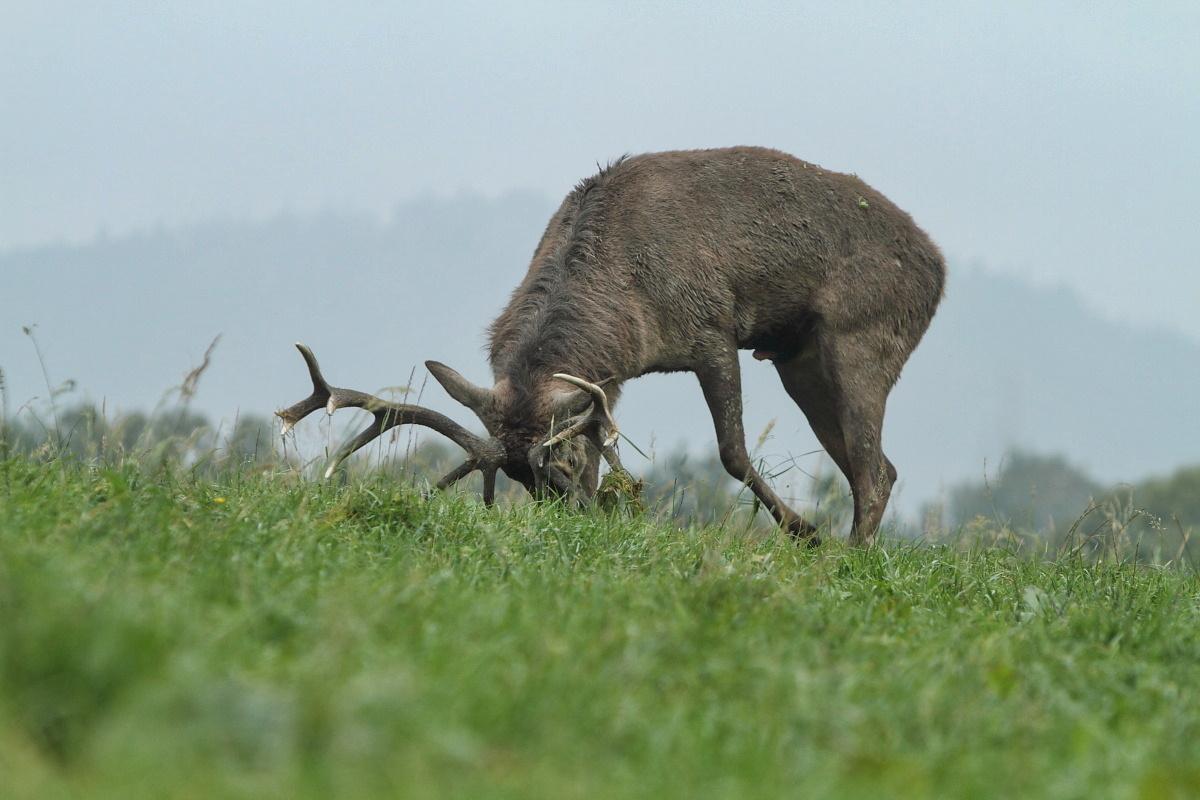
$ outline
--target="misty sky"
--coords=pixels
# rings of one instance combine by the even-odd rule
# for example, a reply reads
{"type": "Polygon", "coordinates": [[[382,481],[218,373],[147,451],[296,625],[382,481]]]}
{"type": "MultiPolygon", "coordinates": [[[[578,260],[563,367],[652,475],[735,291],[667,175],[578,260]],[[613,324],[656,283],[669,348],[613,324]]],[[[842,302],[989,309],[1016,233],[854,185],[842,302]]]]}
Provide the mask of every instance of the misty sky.
{"type": "Polygon", "coordinates": [[[174,4],[170,7],[8,2],[0,32],[0,251],[213,219],[263,218],[288,210],[347,209],[385,215],[398,201],[428,192],[535,190],[556,198],[600,162],[630,151],[751,143],[775,146],[831,168],[856,172],[912,213],[952,257],[1079,289],[1093,305],[1113,317],[1200,334],[1200,273],[1195,244],[1200,162],[1200,5],[1194,3],[1116,4],[878,4],[760,5],[577,3],[362,3],[320,7],[303,2],[174,4]]]}

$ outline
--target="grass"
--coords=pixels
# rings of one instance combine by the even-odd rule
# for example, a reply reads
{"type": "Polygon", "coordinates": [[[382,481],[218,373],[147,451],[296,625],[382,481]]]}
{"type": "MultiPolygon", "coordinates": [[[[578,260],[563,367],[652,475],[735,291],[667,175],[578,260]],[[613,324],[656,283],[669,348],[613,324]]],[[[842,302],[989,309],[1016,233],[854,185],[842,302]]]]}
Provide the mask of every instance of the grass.
{"type": "Polygon", "coordinates": [[[832,542],[818,549],[715,529],[681,531],[647,521],[528,505],[490,510],[455,494],[424,499],[405,487],[372,478],[341,487],[300,481],[293,474],[237,473],[202,480],[187,473],[13,458],[0,462],[0,797],[29,797],[747,797],[1191,797],[1200,791],[1200,590],[1190,571],[1075,558],[1039,561],[998,548],[896,543],[862,552],[832,542]]]}

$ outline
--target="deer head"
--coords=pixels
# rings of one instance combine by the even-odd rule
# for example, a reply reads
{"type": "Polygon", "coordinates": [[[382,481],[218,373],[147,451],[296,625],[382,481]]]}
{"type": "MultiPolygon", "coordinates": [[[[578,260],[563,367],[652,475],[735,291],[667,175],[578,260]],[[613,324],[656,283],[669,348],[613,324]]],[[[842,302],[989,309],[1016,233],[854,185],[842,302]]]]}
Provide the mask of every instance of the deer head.
{"type": "Polygon", "coordinates": [[[284,436],[304,417],[323,407],[330,416],[339,408],[362,408],[375,417],[366,429],[337,448],[324,474],[327,478],[350,455],[396,425],[413,424],[428,427],[449,438],[467,453],[466,460],[439,480],[436,487],[443,490],[478,469],[484,478],[483,500],[488,506],[494,502],[496,472],[502,470],[536,497],[559,496],[578,503],[588,499],[595,490],[594,481],[587,477],[595,474],[600,455],[614,468],[621,468],[615,448],[618,432],[602,382],[596,384],[570,374],[556,373],[552,376],[558,387],[550,387],[532,401],[515,402],[504,387],[489,389],[473,384],[453,369],[436,361],[426,361],[426,366],[449,395],[475,413],[490,434],[482,439],[444,415],[418,405],[390,402],[360,391],[334,387],[327,382],[311,349],[300,343],[295,344],[306,363],[314,389],[308,398],[275,413],[281,419],[284,436]]]}

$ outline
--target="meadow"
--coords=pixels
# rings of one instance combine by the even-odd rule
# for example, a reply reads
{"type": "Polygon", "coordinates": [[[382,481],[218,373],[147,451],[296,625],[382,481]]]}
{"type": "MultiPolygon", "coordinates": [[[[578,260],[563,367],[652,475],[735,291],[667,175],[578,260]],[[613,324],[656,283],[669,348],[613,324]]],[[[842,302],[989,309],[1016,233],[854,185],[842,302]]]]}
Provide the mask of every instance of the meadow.
{"type": "Polygon", "coordinates": [[[414,797],[526,798],[943,797],[1195,797],[1200,793],[1200,586],[1187,563],[1150,565],[1118,548],[1073,547],[1051,554],[1030,553],[975,531],[938,542],[886,541],[869,551],[849,549],[834,537],[815,550],[745,526],[678,526],[651,518],[527,503],[487,510],[470,495],[422,493],[384,475],[355,476],[343,484],[310,482],[287,468],[198,470],[11,454],[0,462],[0,797],[414,797]]]}

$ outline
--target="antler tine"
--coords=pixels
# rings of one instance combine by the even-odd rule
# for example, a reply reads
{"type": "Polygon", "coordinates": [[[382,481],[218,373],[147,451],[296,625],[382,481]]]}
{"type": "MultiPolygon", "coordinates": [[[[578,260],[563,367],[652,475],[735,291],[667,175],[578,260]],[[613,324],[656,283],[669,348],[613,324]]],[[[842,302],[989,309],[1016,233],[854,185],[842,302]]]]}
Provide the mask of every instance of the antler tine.
{"type": "MultiPolygon", "coordinates": [[[[332,476],[338,466],[350,455],[358,449],[372,441],[393,425],[387,425],[383,417],[377,413],[372,423],[365,429],[352,439],[343,443],[335,452],[324,474],[326,479],[332,476]]],[[[332,409],[328,413],[333,414],[332,409]]]]}
{"type": "Polygon", "coordinates": [[[616,440],[619,434],[618,426],[610,411],[607,395],[600,385],[566,373],[555,373],[553,377],[573,385],[591,395],[593,400],[591,409],[574,417],[562,431],[549,439],[544,446],[549,447],[566,439],[585,433],[591,425],[598,425],[608,431],[600,447],[601,451],[609,449],[616,440]]]}
{"type": "Polygon", "coordinates": [[[490,506],[494,504],[497,468],[493,466],[482,470],[484,484],[482,498],[485,506],[490,506]]]}
{"type": "Polygon", "coordinates": [[[285,409],[276,411],[276,416],[280,417],[283,422],[280,435],[285,435],[302,419],[314,411],[325,406],[331,395],[331,388],[321,373],[317,360],[311,350],[304,343],[296,342],[295,347],[299,350],[307,365],[313,385],[313,392],[309,397],[285,409]]]}
{"type": "Polygon", "coordinates": [[[563,441],[579,435],[585,431],[593,421],[593,417],[589,412],[576,417],[564,428],[543,443],[543,447],[551,447],[563,441]]]}
{"type": "Polygon", "coordinates": [[[607,408],[607,398],[606,394],[600,385],[585,380],[576,376],[565,373],[555,373],[552,377],[570,383],[578,388],[588,392],[594,399],[600,402],[607,408]]]}
{"type": "Polygon", "coordinates": [[[430,428],[444,435],[468,452],[470,459],[439,482],[439,489],[454,482],[475,469],[498,463],[502,455],[495,444],[479,438],[449,418],[439,413],[417,405],[393,403],[363,392],[330,386],[321,373],[317,360],[311,350],[298,342],[297,347],[307,364],[314,388],[309,397],[286,409],[276,412],[283,421],[283,429],[285,433],[304,417],[323,406],[330,415],[340,408],[355,407],[364,409],[374,416],[372,423],[359,434],[339,447],[333,456],[325,474],[327,479],[348,456],[393,427],[404,424],[415,424],[430,428]]]}
{"type": "Polygon", "coordinates": [[[478,468],[478,462],[474,459],[468,459],[439,480],[436,485],[437,489],[444,490],[458,481],[478,468]]]}
{"type": "Polygon", "coordinates": [[[612,469],[621,472],[627,472],[620,460],[615,448],[610,445],[605,447],[602,452],[602,455],[612,469]]]}
{"type": "Polygon", "coordinates": [[[477,469],[482,470],[484,483],[483,490],[483,500],[486,506],[493,506],[495,494],[495,482],[497,469],[493,463],[481,463],[478,459],[472,458],[464,462],[441,478],[436,484],[437,490],[444,490],[477,469]]]}

